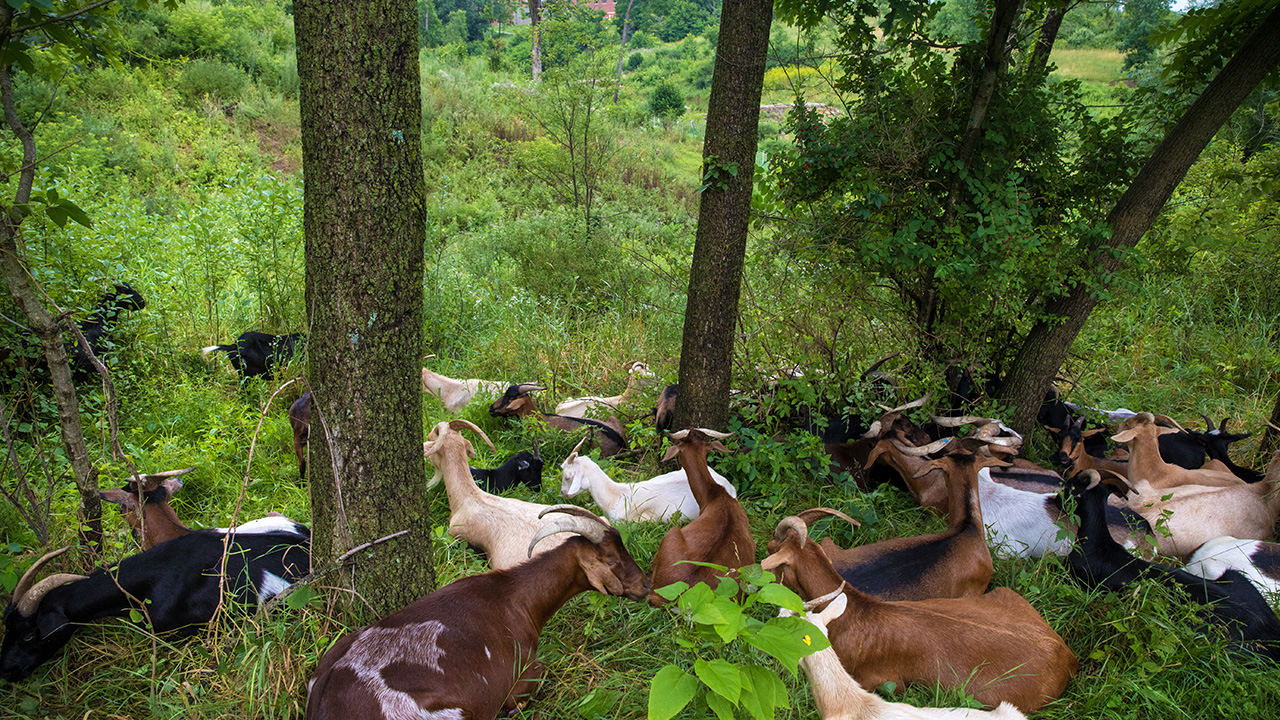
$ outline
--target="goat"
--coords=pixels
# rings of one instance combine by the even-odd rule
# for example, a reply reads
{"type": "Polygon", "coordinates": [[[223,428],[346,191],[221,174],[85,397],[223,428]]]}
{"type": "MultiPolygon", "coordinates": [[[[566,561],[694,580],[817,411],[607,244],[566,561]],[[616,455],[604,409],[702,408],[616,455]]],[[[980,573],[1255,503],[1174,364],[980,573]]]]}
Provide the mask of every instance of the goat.
{"type": "Polygon", "coordinates": [[[455,415],[476,396],[481,394],[495,396],[500,396],[504,391],[504,382],[473,379],[459,380],[453,379],[423,368],[422,373],[423,392],[436,396],[444,406],[447,412],[455,415]]]}
{"type": "Polygon", "coordinates": [[[225,351],[234,368],[245,378],[261,376],[271,380],[276,364],[290,361],[297,351],[305,347],[305,340],[300,333],[276,335],[254,331],[245,331],[231,344],[210,346],[202,348],[201,353],[206,357],[217,351],[225,351]]]}
{"type": "Polygon", "coordinates": [[[1026,600],[1009,588],[996,588],[980,597],[942,598],[914,601],[882,601],[855,589],[843,580],[817,543],[807,543],[798,532],[787,532],[761,564],[805,600],[842,592],[853,610],[830,623],[830,639],[843,666],[863,687],[876,687],[888,681],[900,687],[922,683],[965,688],[986,706],[1009,702],[1024,712],[1033,712],[1060,695],[1079,664],[1071,650],[1026,600]]]}
{"type": "MultiPolygon", "coordinates": [[[[492,443],[480,429],[468,421],[459,419],[448,422],[440,422],[432,430],[423,446],[425,455],[437,469],[430,483],[433,487],[443,477],[451,510],[449,534],[462,539],[485,553],[492,568],[499,570],[510,568],[526,559],[525,547],[538,532],[541,525],[538,517],[550,507],[562,508],[567,506],[548,506],[490,494],[478,489],[466,460],[475,454],[471,443],[462,436],[461,430],[468,429],[476,433],[492,448],[492,443]]],[[[560,544],[556,539],[542,547],[546,550],[560,544]]]]}
{"type": "Polygon", "coordinates": [[[643,379],[655,377],[646,364],[640,361],[632,361],[623,366],[628,375],[627,387],[622,394],[608,397],[588,396],[567,399],[556,406],[554,413],[565,417],[580,418],[585,417],[588,412],[607,412],[615,410],[633,397],[643,379]]]}
{"type": "Polygon", "coordinates": [[[293,433],[293,446],[299,465],[299,479],[305,479],[306,475],[307,455],[309,447],[309,428],[312,409],[311,394],[309,391],[302,394],[290,407],[288,411],[288,417],[293,433]]]}
{"type": "Polygon", "coordinates": [[[1226,428],[1230,418],[1224,418],[1218,427],[1214,427],[1212,422],[1206,415],[1205,420],[1208,426],[1207,432],[1200,436],[1206,452],[1210,459],[1221,463],[1232,473],[1247,483],[1261,482],[1264,478],[1264,474],[1253,469],[1239,466],[1233,462],[1229,454],[1229,447],[1231,443],[1251,437],[1250,433],[1233,434],[1227,432],[1226,428]]]}
{"type": "Polygon", "coordinates": [[[470,467],[470,473],[477,484],[490,493],[504,492],[518,484],[523,484],[535,491],[540,491],[542,482],[543,462],[539,455],[535,444],[533,452],[522,451],[514,455],[499,467],[490,469],[470,467]]]}
{"type": "Polygon", "coordinates": [[[183,486],[179,477],[195,469],[191,468],[147,475],[141,478],[135,478],[121,488],[101,491],[99,495],[102,500],[119,505],[123,516],[145,551],[157,544],[189,533],[190,529],[181,523],[169,502],[173,494],[183,486]]]}
{"type": "Polygon", "coordinates": [[[671,430],[679,384],[672,384],[666,386],[661,393],[654,410],[655,420],[655,429],[660,433],[671,430]]]}
{"type": "MultiPolygon", "coordinates": [[[[114,323],[123,310],[140,310],[146,308],[146,302],[142,295],[126,283],[121,282],[114,285],[112,289],[104,293],[98,304],[85,320],[78,325],[94,356],[102,360],[110,345],[110,334],[114,323]]],[[[69,361],[72,371],[73,381],[79,383],[98,377],[97,371],[84,348],[80,344],[77,339],[69,343],[69,361]]]]}
{"type": "MultiPolygon", "coordinates": [[[[686,471],[682,468],[638,483],[621,483],[613,481],[590,457],[578,455],[581,442],[562,464],[562,496],[573,498],[587,489],[596,503],[612,521],[649,521],[666,522],[678,512],[688,521],[699,517],[699,505],[692,492],[686,471]]],[[[736,498],[736,489],[728,480],[713,469],[708,468],[713,480],[727,491],[731,497],[736,498]]]]}
{"type": "Polygon", "coordinates": [[[650,590],[647,579],[624,546],[618,531],[580,508],[547,509],[577,515],[543,526],[528,543],[526,555],[533,558],[512,568],[461,578],[374,624],[340,639],[322,656],[310,685],[305,718],[309,720],[359,720],[420,718],[489,720],[522,706],[543,675],[543,665],[535,660],[540,634],[545,623],[569,599],[589,589],[641,602],[650,590]],[[552,533],[575,533],[556,547],[533,556],[533,548],[552,533]]]}
{"type": "Polygon", "coordinates": [[[593,430],[598,440],[602,456],[609,457],[629,449],[625,435],[625,430],[615,417],[611,416],[605,422],[586,418],[573,418],[540,412],[531,393],[543,389],[535,384],[523,383],[510,386],[503,395],[492,403],[489,412],[493,417],[521,417],[531,415],[543,420],[548,426],[561,431],[572,432],[586,425],[593,430]]]}
{"type": "Polygon", "coordinates": [[[212,530],[199,530],[158,544],[141,553],[126,557],[112,568],[97,570],[88,576],[56,574],[34,583],[35,574],[42,566],[68,548],[49,553],[36,562],[21,578],[3,617],[6,630],[0,653],[0,678],[16,682],[23,679],[62,648],[80,625],[106,617],[128,617],[132,611],[141,612],[153,631],[193,633],[207,623],[226,601],[252,607],[279,593],[310,570],[309,529],[295,523],[291,532],[236,532],[230,535],[212,530]]]}
{"type": "MultiPolygon", "coordinates": [[[[1005,701],[993,711],[967,709],[919,708],[903,703],[890,702],[865,689],[843,668],[834,647],[828,647],[799,659],[799,663],[808,677],[818,712],[822,720],[982,720],[1026,720],[1026,716],[1005,701]]],[[[848,599],[842,594],[838,594],[821,612],[811,611],[804,617],[827,637],[830,622],[842,616],[848,605],[848,599]]],[[[792,615],[791,611],[784,608],[778,614],[784,617],[792,615]]]]}
{"type": "MultiPolygon", "coordinates": [[[[683,527],[672,527],[664,536],[652,560],[652,587],[656,589],[680,581],[693,585],[703,581],[713,587],[718,586],[720,579],[719,571],[703,566],[680,562],[688,560],[715,564],[734,570],[755,561],[756,545],[751,535],[747,516],[735,497],[713,479],[706,461],[708,450],[728,451],[720,441],[730,434],[696,428],[682,430],[670,436],[672,444],[664,456],[665,461],[677,456],[700,510],[699,517],[683,527]]],[[[659,606],[667,602],[655,592],[648,597],[652,605],[659,606]]]]}
{"type": "MultiPolygon", "coordinates": [[[[184,486],[179,477],[195,469],[186,469],[148,475],[140,479],[133,479],[119,490],[109,489],[99,493],[100,499],[120,505],[122,513],[134,536],[146,550],[162,542],[195,532],[182,523],[169,503],[173,495],[184,486]],[[139,507],[139,496],[143,502],[139,507]]],[[[258,533],[275,532],[296,533],[299,525],[289,518],[273,512],[264,517],[246,522],[232,528],[216,528],[215,532],[258,533]]]]}
{"type": "Polygon", "coordinates": [[[1208,580],[1179,569],[1138,559],[1117,544],[1106,530],[1101,511],[1108,492],[1124,492],[1114,485],[1101,483],[1097,471],[1090,471],[1074,477],[1068,487],[1071,496],[1075,498],[1080,521],[1077,546],[1068,556],[1068,566],[1078,582],[1089,588],[1101,587],[1118,592],[1140,579],[1152,579],[1171,587],[1181,588],[1194,601],[1207,606],[1211,619],[1224,626],[1233,641],[1275,660],[1280,660],[1280,622],[1263,597],[1245,575],[1235,570],[1225,570],[1217,580],[1208,580]]]}
{"type": "MultiPolygon", "coordinates": [[[[1148,482],[1154,488],[1164,490],[1183,485],[1192,485],[1212,487],[1231,487],[1243,485],[1243,481],[1230,472],[1204,469],[1190,469],[1166,462],[1158,445],[1158,438],[1185,431],[1157,425],[1151,413],[1140,413],[1125,423],[1128,427],[1111,437],[1114,441],[1128,444],[1130,451],[1127,478],[1148,482]]],[[[1201,442],[1200,446],[1202,454],[1205,446],[1201,442]]]]}
{"type": "Polygon", "coordinates": [[[1280,596],[1280,544],[1256,540],[1243,540],[1228,536],[1223,536],[1208,541],[1195,551],[1184,569],[1191,574],[1212,580],[1220,579],[1228,570],[1238,571],[1244,575],[1260,590],[1275,596],[1280,596]]]}
{"type": "MultiPolygon", "coordinates": [[[[918,600],[943,597],[977,597],[985,592],[994,571],[985,535],[982,508],[979,503],[978,474],[980,469],[1003,461],[977,455],[970,448],[924,464],[919,472],[927,472],[938,466],[946,476],[953,510],[947,532],[898,538],[847,549],[840,548],[829,538],[824,538],[820,546],[840,576],[858,590],[883,600],[918,600]]],[[[847,516],[824,507],[782,519],[766,550],[771,554],[779,549],[790,532],[806,537],[808,518],[820,514],[834,514],[852,522],[847,516]]]]}

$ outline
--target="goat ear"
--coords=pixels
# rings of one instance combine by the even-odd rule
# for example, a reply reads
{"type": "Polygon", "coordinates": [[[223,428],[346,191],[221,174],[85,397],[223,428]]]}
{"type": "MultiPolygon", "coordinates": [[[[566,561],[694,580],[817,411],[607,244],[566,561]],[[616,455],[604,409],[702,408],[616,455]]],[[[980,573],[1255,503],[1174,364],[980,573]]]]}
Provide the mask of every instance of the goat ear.
{"type": "Polygon", "coordinates": [[[611,570],[608,565],[592,554],[580,561],[588,580],[593,587],[602,594],[620,596],[624,594],[624,588],[622,583],[611,570]]]}
{"type": "Polygon", "coordinates": [[[182,481],[176,477],[169,477],[162,482],[162,486],[166,489],[170,497],[183,487],[182,481]]]}
{"type": "Polygon", "coordinates": [[[1105,428],[1095,428],[1084,431],[1082,431],[1081,436],[1083,438],[1088,438],[1098,434],[1104,432],[1105,428]]]}
{"type": "Polygon", "coordinates": [[[666,450],[662,458],[662,463],[670,460],[676,456],[678,452],[678,447],[673,444],[666,450]]]}
{"type": "Polygon", "coordinates": [[[888,448],[888,441],[882,440],[875,444],[869,453],[863,469],[870,469],[878,459],[888,448]]]}
{"type": "Polygon", "coordinates": [[[65,615],[60,609],[52,608],[43,611],[38,607],[36,611],[37,617],[36,624],[40,634],[41,638],[47,638],[52,634],[67,625],[68,621],[65,615]]]}
{"type": "Polygon", "coordinates": [[[824,626],[843,615],[847,607],[848,601],[848,597],[844,593],[840,593],[817,615],[822,621],[824,626]]]}
{"type": "Polygon", "coordinates": [[[124,509],[137,509],[137,499],[134,494],[118,489],[109,489],[100,491],[99,495],[102,500],[119,505],[124,509]]]}
{"type": "Polygon", "coordinates": [[[1131,428],[1110,436],[1112,440],[1118,443],[1130,443],[1137,435],[1136,428],[1131,428]]]}
{"type": "Polygon", "coordinates": [[[1157,426],[1157,435],[1164,435],[1177,433],[1186,431],[1179,428],[1161,426],[1157,426]]]}
{"type": "Polygon", "coordinates": [[[718,440],[712,440],[705,445],[710,450],[714,450],[725,453],[732,453],[729,449],[718,440]]]}

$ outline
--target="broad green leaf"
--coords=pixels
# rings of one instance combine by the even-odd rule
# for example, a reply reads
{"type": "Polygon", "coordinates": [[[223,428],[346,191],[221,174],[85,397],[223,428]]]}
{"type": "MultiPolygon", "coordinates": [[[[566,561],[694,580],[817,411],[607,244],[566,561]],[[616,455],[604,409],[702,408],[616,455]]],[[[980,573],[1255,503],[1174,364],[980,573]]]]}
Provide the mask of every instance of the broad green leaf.
{"type": "Polygon", "coordinates": [[[773,720],[776,710],[779,689],[782,693],[781,697],[785,706],[785,687],[779,680],[775,673],[767,668],[757,665],[739,666],[743,690],[740,703],[755,720],[773,720]]]}
{"type": "Polygon", "coordinates": [[[655,592],[668,601],[674,600],[682,593],[689,588],[688,584],[682,581],[681,581],[656,589],[655,592]]]}
{"type": "Polygon", "coordinates": [[[698,658],[693,665],[697,677],[713,691],[736,706],[741,692],[741,677],[737,665],[722,659],[715,659],[708,661],[698,658]]]}
{"type": "Polygon", "coordinates": [[[288,608],[296,610],[305,606],[315,595],[314,589],[308,585],[300,585],[286,597],[285,603],[288,608]]]}
{"type": "Polygon", "coordinates": [[[798,659],[830,646],[829,642],[816,627],[801,618],[795,617],[773,618],[756,634],[745,639],[748,643],[773,656],[794,675],[798,675],[798,659]]]}
{"type": "Polygon", "coordinates": [[[59,207],[63,210],[70,219],[87,228],[92,228],[92,221],[89,215],[82,209],[72,201],[64,199],[59,203],[59,207]]]}
{"type": "Polygon", "coordinates": [[[707,695],[705,699],[707,704],[716,715],[719,720],[734,720],[733,704],[718,694],[711,693],[707,695]]]}
{"type": "Polygon", "coordinates": [[[756,596],[759,601],[779,606],[797,613],[804,613],[804,604],[802,599],[794,592],[780,584],[772,583],[763,586],[756,596]]]}
{"type": "Polygon", "coordinates": [[[26,4],[26,0],[6,0],[6,2],[13,10],[21,12],[22,7],[26,4]]]}
{"type": "Polygon", "coordinates": [[[711,589],[704,583],[701,582],[688,589],[680,596],[678,603],[680,610],[691,615],[696,613],[700,608],[709,603],[714,599],[714,595],[711,589]]]}
{"type": "Polygon", "coordinates": [[[61,228],[65,227],[68,217],[67,213],[58,205],[51,205],[46,207],[46,213],[50,220],[54,222],[57,226],[61,228]]]}
{"type": "Polygon", "coordinates": [[[141,623],[143,619],[143,615],[140,611],[131,608],[128,613],[130,621],[136,623],[141,623]]]}
{"type": "Polygon", "coordinates": [[[728,643],[738,636],[745,624],[742,608],[731,597],[717,597],[710,607],[719,613],[721,619],[713,625],[715,630],[723,642],[728,643]]]}
{"type": "Polygon", "coordinates": [[[656,674],[651,682],[648,706],[648,720],[669,720],[682,710],[695,695],[698,684],[697,678],[672,665],[666,665],[656,674]]]}

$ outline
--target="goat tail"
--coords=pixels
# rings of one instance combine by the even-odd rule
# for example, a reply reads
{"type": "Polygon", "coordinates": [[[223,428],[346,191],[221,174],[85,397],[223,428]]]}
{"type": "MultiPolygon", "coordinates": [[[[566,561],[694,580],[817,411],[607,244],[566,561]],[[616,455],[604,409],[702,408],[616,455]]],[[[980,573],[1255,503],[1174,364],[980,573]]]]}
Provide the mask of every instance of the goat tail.
{"type": "Polygon", "coordinates": [[[235,349],[235,345],[215,345],[211,346],[208,346],[201,349],[201,354],[206,357],[215,352],[220,350],[229,352],[235,349]]]}

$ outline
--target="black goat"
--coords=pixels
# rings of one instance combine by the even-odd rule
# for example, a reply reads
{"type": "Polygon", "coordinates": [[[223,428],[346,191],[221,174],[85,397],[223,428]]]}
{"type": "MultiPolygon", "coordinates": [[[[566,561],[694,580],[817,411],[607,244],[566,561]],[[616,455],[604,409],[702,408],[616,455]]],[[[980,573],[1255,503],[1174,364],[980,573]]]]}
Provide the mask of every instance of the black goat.
{"type": "Polygon", "coordinates": [[[1232,461],[1229,454],[1229,447],[1231,443],[1251,437],[1250,433],[1233,434],[1225,431],[1230,418],[1224,418],[1218,428],[1214,427],[1212,422],[1206,415],[1205,419],[1208,426],[1207,432],[1199,436],[1210,459],[1218,460],[1228,467],[1231,473],[1248,483],[1254,483],[1262,481],[1265,477],[1264,473],[1253,469],[1239,466],[1232,461]]]}
{"type": "Polygon", "coordinates": [[[567,432],[573,432],[584,426],[592,428],[598,440],[602,456],[610,457],[629,449],[623,427],[613,415],[604,421],[583,418],[569,417],[548,413],[544,413],[539,410],[531,393],[543,389],[536,385],[529,383],[511,385],[505,393],[491,404],[489,411],[492,417],[521,417],[534,414],[552,428],[567,432]]]}
{"type": "Polygon", "coordinates": [[[305,340],[299,332],[280,336],[254,331],[246,331],[239,336],[233,344],[209,346],[202,349],[202,354],[207,356],[216,351],[225,351],[234,368],[245,378],[263,376],[267,379],[272,378],[275,364],[289,361],[305,344],[305,340]]]}
{"type": "Polygon", "coordinates": [[[1103,516],[1108,492],[1124,493],[1116,486],[1100,483],[1097,471],[1087,471],[1068,482],[1068,492],[1076,501],[1080,523],[1077,533],[1077,545],[1068,556],[1068,565],[1073,576],[1085,587],[1118,591],[1141,579],[1154,579],[1170,587],[1181,588],[1195,602],[1206,605],[1209,619],[1222,626],[1235,643],[1274,660],[1280,660],[1280,621],[1256,587],[1240,571],[1228,570],[1216,580],[1207,580],[1179,569],[1135,558],[1110,536],[1103,516]]]}
{"type": "MultiPolygon", "coordinates": [[[[43,564],[66,549],[49,553],[34,564],[19,582],[3,617],[6,630],[0,653],[0,677],[17,683],[64,647],[79,625],[106,617],[125,617],[133,610],[142,611],[155,632],[193,633],[212,618],[222,596],[224,532],[200,530],[159,544],[146,551],[126,558],[114,567],[96,571],[89,576],[53,575],[34,584],[35,574],[43,564]]],[[[309,529],[295,523],[295,532],[236,533],[226,554],[225,587],[227,599],[250,608],[279,593],[310,570],[309,529]]]]}
{"type": "Polygon", "coordinates": [[[492,469],[486,469],[471,467],[470,471],[473,478],[486,492],[499,493],[509,489],[521,482],[535,491],[541,490],[543,462],[537,454],[535,445],[535,452],[522,451],[513,456],[500,466],[492,469]]]}
{"type": "Polygon", "coordinates": [[[307,456],[309,437],[309,429],[312,406],[311,399],[311,393],[308,391],[292,404],[288,411],[288,418],[294,434],[293,445],[299,464],[299,478],[305,478],[306,474],[307,456]]]}

